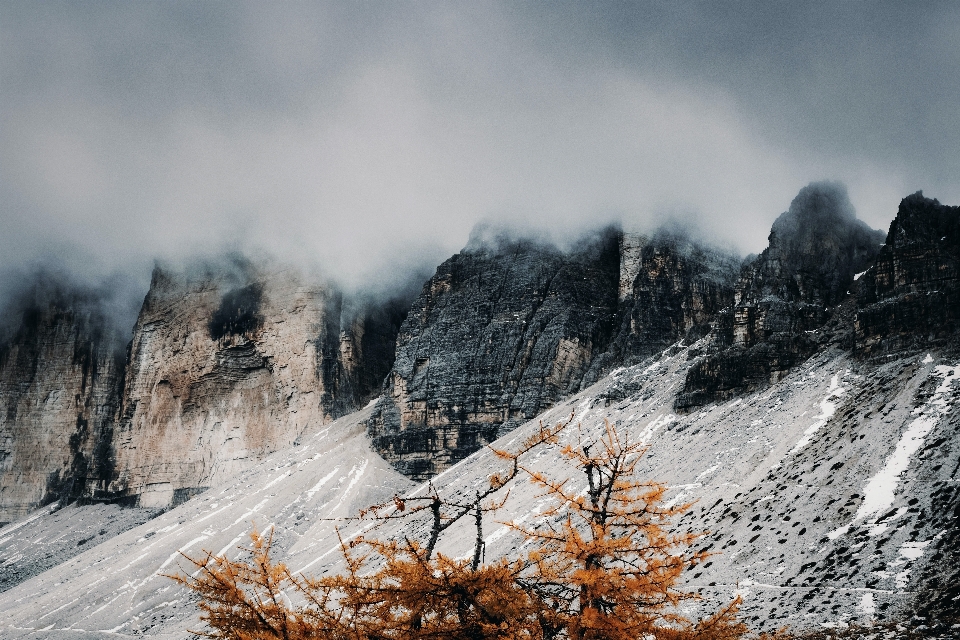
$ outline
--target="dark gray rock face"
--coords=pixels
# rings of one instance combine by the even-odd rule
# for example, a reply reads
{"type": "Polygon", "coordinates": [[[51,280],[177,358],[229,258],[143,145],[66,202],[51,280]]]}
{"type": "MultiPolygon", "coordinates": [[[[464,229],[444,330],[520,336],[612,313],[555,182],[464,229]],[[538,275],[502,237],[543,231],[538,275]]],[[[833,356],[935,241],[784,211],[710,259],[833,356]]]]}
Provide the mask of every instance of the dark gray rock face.
{"type": "Polygon", "coordinates": [[[943,205],[918,192],[903,199],[875,264],[861,279],[858,294],[856,324],[856,346],[860,353],[873,353],[942,342],[956,334],[960,314],[960,207],[943,205]]]}
{"type": "Polygon", "coordinates": [[[857,219],[843,186],[835,183],[814,183],[802,189],[791,205],[773,224],[768,247],[758,257],[744,265],[737,283],[734,307],[717,316],[711,353],[689,371],[683,392],[677,397],[676,408],[687,410],[777,381],[793,367],[810,357],[822,343],[837,338],[833,332],[824,331],[830,319],[843,310],[839,305],[847,296],[857,274],[867,269],[878,254],[883,235],[857,219]]]}
{"type": "Polygon", "coordinates": [[[608,231],[571,254],[531,241],[499,240],[475,244],[441,264],[413,305],[397,337],[397,359],[385,382],[385,393],[367,427],[376,448],[402,472],[417,479],[429,477],[495,439],[499,434],[536,415],[557,400],[578,389],[594,357],[607,346],[616,312],[619,269],[617,235],[608,231]]]}
{"type": "Polygon", "coordinates": [[[402,294],[384,301],[364,299],[348,301],[341,293],[333,292],[328,303],[334,311],[324,317],[323,328],[316,340],[317,369],[321,382],[322,393],[321,402],[332,418],[339,418],[362,407],[379,394],[385,378],[392,368],[396,353],[397,336],[414,296],[402,294]]]}
{"type": "Polygon", "coordinates": [[[111,448],[114,415],[118,407],[124,372],[123,338],[104,309],[104,300],[94,291],[66,284],[42,275],[7,309],[10,332],[0,345],[0,524],[22,517],[39,506],[58,501],[66,503],[107,484],[113,471],[111,448]]]}
{"type": "Polygon", "coordinates": [[[635,361],[658,352],[691,332],[707,331],[709,319],[732,300],[735,261],[722,253],[706,251],[683,239],[661,235],[650,239],[609,229],[567,253],[532,241],[503,241],[471,246],[441,265],[412,308],[397,340],[397,359],[368,429],[377,450],[402,472],[420,480],[436,474],[624,362],[635,361]]]}
{"type": "Polygon", "coordinates": [[[716,249],[704,247],[678,234],[658,233],[649,238],[631,234],[620,234],[620,286],[616,330],[606,351],[596,358],[584,383],[592,383],[613,367],[631,365],[662,351],[682,338],[691,343],[708,333],[717,314],[733,302],[734,284],[741,261],[733,256],[716,249]]]}

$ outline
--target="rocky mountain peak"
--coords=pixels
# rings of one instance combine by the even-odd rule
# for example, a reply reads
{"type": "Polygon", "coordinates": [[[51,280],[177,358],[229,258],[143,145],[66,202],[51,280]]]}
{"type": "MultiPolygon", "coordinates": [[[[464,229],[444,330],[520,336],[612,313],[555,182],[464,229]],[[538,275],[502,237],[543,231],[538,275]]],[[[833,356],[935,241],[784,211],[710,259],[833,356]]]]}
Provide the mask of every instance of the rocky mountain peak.
{"type": "Polygon", "coordinates": [[[821,330],[837,312],[837,307],[848,295],[857,275],[870,267],[880,251],[883,233],[858,220],[843,184],[819,181],[803,188],[773,224],[767,248],[751,262],[745,263],[736,286],[735,305],[716,316],[706,356],[689,370],[683,392],[678,396],[677,409],[687,410],[778,381],[792,368],[815,353],[822,341],[833,339],[821,330]]]}
{"type": "Polygon", "coordinates": [[[885,243],[896,249],[910,243],[931,242],[960,248],[960,206],[944,206],[938,200],[925,197],[921,190],[902,199],[897,216],[892,223],[885,243]]]}
{"type": "Polygon", "coordinates": [[[789,209],[776,219],[769,236],[769,246],[759,257],[753,271],[739,288],[739,299],[746,301],[772,295],[787,301],[833,306],[843,298],[855,274],[867,268],[877,253],[884,236],[882,232],[871,228],[857,218],[844,185],[832,182],[816,182],[804,187],[792,201],[789,209]]]}
{"type": "Polygon", "coordinates": [[[886,240],[872,268],[866,272],[859,287],[857,299],[856,334],[856,348],[862,353],[928,346],[932,343],[942,342],[952,336],[960,324],[960,207],[943,205],[935,199],[926,198],[919,191],[901,200],[896,218],[892,221],[886,240]]]}

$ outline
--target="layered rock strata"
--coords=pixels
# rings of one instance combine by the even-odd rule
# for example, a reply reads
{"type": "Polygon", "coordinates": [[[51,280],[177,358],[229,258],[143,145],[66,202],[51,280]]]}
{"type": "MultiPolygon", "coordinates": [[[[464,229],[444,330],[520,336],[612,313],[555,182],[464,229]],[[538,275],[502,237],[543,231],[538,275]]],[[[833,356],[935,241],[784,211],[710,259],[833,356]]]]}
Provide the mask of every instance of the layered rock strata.
{"type": "Polygon", "coordinates": [[[440,266],[411,309],[398,337],[397,360],[385,383],[385,392],[368,427],[376,449],[402,472],[420,480],[432,476],[596,379],[609,369],[656,353],[692,332],[707,331],[711,317],[732,300],[735,260],[719,252],[707,251],[682,238],[659,233],[650,238],[609,229],[568,252],[531,241],[509,240],[475,243],[440,266]]]}
{"type": "Polygon", "coordinates": [[[615,366],[629,366],[660,352],[682,339],[691,344],[711,330],[715,316],[733,303],[734,285],[741,261],[732,255],[717,249],[703,246],[680,234],[660,232],[648,237],[624,232],[620,237],[620,268],[619,303],[614,334],[606,350],[595,359],[584,382],[592,383],[615,366]]]}
{"type": "Polygon", "coordinates": [[[20,518],[40,506],[57,501],[66,502],[106,485],[113,471],[109,444],[124,375],[123,340],[104,310],[98,294],[41,278],[7,309],[13,330],[0,346],[0,524],[20,518]]]}
{"type": "Polygon", "coordinates": [[[113,443],[116,470],[107,492],[145,507],[174,505],[247,467],[270,452],[293,443],[308,425],[327,422],[368,402],[392,364],[394,340],[402,316],[394,309],[349,309],[341,294],[331,287],[307,283],[294,271],[255,265],[239,258],[233,265],[201,268],[183,273],[157,267],[134,332],[124,394],[113,443]]]}
{"type": "Polygon", "coordinates": [[[870,267],[880,250],[884,235],[857,219],[844,187],[835,183],[814,183],[801,190],[790,206],[773,224],[768,246],[760,255],[744,264],[737,282],[733,307],[717,316],[706,356],[687,373],[685,386],[676,403],[678,409],[687,410],[776,382],[795,366],[808,358],[824,343],[837,339],[835,332],[825,330],[831,318],[839,319],[840,330],[849,325],[848,319],[836,318],[845,311],[841,304],[847,298],[856,276],[870,267]]]}
{"type": "Polygon", "coordinates": [[[571,254],[531,241],[499,240],[466,249],[440,265],[411,308],[398,336],[396,361],[385,383],[385,392],[367,426],[376,448],[402,472],[414,478],[427,478],[495,439],[499,433],[536,415],[558,399],[576,391],[593,358],[606,347],[616,314],[619,272],[617,235],[608,231],[571,254]]]}
{"type": "Polygon", "coordinates": [[[944,342],[956,333],[960,317],[960,207],[944,205],[918,192],[903,199],[874,265],[860,279],[857,298],[856,345],[859,352],[869,354],[944,342]]]}

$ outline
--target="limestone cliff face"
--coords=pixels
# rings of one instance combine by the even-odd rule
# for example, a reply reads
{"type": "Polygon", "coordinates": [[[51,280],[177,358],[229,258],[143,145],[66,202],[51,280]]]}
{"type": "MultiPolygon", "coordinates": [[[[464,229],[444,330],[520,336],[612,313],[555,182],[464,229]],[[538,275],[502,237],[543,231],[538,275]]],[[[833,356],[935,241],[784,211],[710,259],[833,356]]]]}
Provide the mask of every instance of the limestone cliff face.
{"type": "Polygon", "coordinates": [[[238,259],[234,265],[202,268],[186,274],[157,268],[134,331],[123,399],[114,439],[116,470],[108,491],[112,497],[127,496],[141,506],[163,506],[183,501],[211,484],[231,476],[275,450],[293,443],[307,425],[327,422],[367,402],[392,364],[393,339],[400,320],[379,308],[373,313],[345,309],[343,297],[331,287],[306,283],[295,271],[259,266],[238,259]]]}
{"type": "Polygon", "coordinates": [[[419,480],[431,476],[577,390],[593,359],[607,347],[616,312],[619,277],[618,236],[611,230],[567,253],[532,241],[497,240],[473,245],[441,264],[411,308],[398,337],[396,362],[386,381],[383,396],[367,426],[376,449],[404,473],[419,480]]]}
{"type": "Polygon", "coordinates": [[[856,325],[856,347],[862,354],[942,342],[956,333],[960,319],[960,207],[944,205],[917,192],[903,199],[874,265],[862,276],[858,290],[856,325]]]}
{"type": "Polygon", "coordinates": [[[14,329],[0,347],[0,523],[12,521],[43,505],[59,500],[68,501],[105,485],[112,472],[110,445],[113,420],[119,401],[124,362],[121,336],[104,314],[96,294],[39,280],[10,313],[14,329]]]}
{"type": "Polygon", "coordinates": [[[869,268],[879,252],[884,236],[857,219],[843,186],[835,183],[814,183],[801,190],[789,209],[774,222],[767,247],[758,257],[744,265],[737,283],[733,308],[717,316],[710,354],[688,372],[685,386],[676,403],[677,409],[689,409],[779,380],[794,366],[810,357],[822,342],[838,337],[821,329],[842,309],[838,306],[849,295],[855,275],[869,268]]]}

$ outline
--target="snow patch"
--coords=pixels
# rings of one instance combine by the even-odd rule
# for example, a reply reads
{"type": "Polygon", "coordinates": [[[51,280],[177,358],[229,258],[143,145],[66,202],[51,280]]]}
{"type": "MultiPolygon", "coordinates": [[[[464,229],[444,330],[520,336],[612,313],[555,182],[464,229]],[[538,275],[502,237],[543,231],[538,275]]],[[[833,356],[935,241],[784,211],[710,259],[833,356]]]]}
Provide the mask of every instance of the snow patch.
{"type": "Polygon", "coordinates": [[[912,455],[921,448],[927,435],[937,424],[940,418],[949,412],[952,396],[952,383],[960,374],[960,365],[952,367],[941,365],[935,368],[935,375],[940,376],[942,381],[930,399],[923,405],[913,411],[920,416],[912,421],[898,442],[893,453],[888,457],[884,465],[868,482],[863,491],[864,498],[856,514],[852,523],[838,529],[828,534],[831,540],[848,532],[852,524],[871,518],[875,518],[891,507],[894,502],[901,475],[909,466],[912,455]]]}
{"type": "Polygon", "coordinates": [[[816,433],[832,418],[836,411],[836,405],[831,398],[839,397],[844,394],[844,389],[838,385],[838,376],[834,375],[831,380],[831,384],[827,397],[820,402],[821,413],[816,418],[815,422],[808,427],[803,433],[800,439],[788,453],[788,455],[794,454],[802,449],[810,443],[816,433]]]}
{"type": "Polygon", "coordinates": [[[341,466],[338,466],[328,474],[321,479],[317,484],[307,491],[308,499],[312,500],[312,499],[316,492],[338,472],[341,466]]]}
{"type": "Polygon", "coordinates": [[[638,437],[641,442],[645,444],[649,444],[656,432],[664,427],[677,421],[678,416],[672,413],[669,413],[658,417],[647,425],[645,429],[640,433],[638,437]]]}

